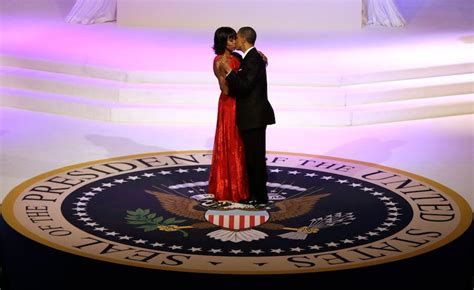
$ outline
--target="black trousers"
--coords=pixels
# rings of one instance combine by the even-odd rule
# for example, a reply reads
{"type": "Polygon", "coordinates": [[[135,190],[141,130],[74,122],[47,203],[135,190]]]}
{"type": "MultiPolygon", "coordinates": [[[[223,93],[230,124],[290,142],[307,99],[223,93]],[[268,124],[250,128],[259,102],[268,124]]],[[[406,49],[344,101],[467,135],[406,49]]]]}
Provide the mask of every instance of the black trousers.
{"type": "Polygon", "coordinates": [[[265,127],[241,131],[245,154],[247,174],[248,178],[250,199],[260,202],[267,202],[268,198],[266,185],[267,181],[266,154],[266,125],[265,127]]]}

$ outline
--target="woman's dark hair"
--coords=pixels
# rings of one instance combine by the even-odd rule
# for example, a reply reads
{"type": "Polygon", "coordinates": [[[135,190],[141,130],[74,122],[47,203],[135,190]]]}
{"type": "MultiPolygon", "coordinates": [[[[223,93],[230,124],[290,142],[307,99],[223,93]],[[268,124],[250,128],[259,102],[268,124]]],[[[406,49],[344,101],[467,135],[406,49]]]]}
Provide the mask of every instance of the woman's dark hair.
{"type": "Polygon", "coordinates": [[[230,38],[236,38],[236,32],[233,28],[229,27],[220,27],[215,31],[214,38],[214,43],[213,48],[216,55],[218,55],[223,54],[226,48],[227,44],[227,40],[230,38]]]}

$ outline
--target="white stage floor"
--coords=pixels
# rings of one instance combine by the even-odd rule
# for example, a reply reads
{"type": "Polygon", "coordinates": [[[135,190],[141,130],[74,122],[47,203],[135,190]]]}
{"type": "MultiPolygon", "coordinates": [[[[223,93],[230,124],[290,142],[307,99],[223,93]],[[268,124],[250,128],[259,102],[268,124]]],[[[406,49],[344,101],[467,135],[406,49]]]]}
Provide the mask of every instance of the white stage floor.
{"type": "MultiPolygon", "coordinates": [[[[87,161],[148,152],[183,150],[211,150],[214,133],[214,126],[121,124],[94,121],[7,108],[0,108],[1,192],[2,199],[14,186],[27,179],[53,169],[87,161]]],[[[436,181],[452,189],[462,195],[474,209],[474,198],[472,190],[474,186],[474,114],[450,117],[354,127],[330,128],[285,128],[277,125],[269,127],[267,131],[267,150],[304,153],[339,157],[370,162],[396,168],[420,175],[436,181]]]]}

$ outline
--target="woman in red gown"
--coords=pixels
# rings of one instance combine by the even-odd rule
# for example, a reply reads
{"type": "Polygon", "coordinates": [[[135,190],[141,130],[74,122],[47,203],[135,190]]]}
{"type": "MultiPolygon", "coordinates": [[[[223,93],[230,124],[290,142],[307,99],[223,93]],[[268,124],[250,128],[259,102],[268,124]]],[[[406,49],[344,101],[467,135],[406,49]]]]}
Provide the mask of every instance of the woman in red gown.
{"type": "Polygon", "coordinates": [[[234,97],[229,95],[229,89],[226,83],[224,72],[220,69],[220,65],[223,60],[222,58],[226,58],[233,70],[237,71],[240,65],[240,55],[233,53],[235,46],[236,34],[235,30],[229,27],[221,27],[216,30],[214,37],[214,44],[213,48],[216,54],[213,65],[214,73],[218,80],[221,91],[218,106],[218,112],[213,151],[210,175],[209,179],[208,192],[214,194],[216,200],[221,201],[230,201],[237,202],[247,200],[249,196],[248,189],[248,183],[246,174],[244,149],[239,130],[236,124],[236,101],[234,97]]]}

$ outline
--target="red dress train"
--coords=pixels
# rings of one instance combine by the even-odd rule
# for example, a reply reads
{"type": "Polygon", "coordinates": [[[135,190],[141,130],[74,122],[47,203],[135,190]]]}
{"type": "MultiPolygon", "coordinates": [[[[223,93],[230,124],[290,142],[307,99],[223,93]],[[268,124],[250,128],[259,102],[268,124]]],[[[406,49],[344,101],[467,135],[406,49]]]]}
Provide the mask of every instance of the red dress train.
{"type": "MultiPolygon", "coordinates": [[[[237,202],[249,198],[247,175],[245,165],[245,158],[243,145],[239,130],[236,123],[236,99],[221,92],[218,105],[218,112],[213,151],[210,175],[209,179],[208,192],[214,194],[216,200],[224,200],[237,202]]],[[[240,65],[239,60],[233,56],[228,56],[230,65],[234,71],[237,71],[240,65]]],[[[215,56],[214,62],[218,60],[222,55],[215,56]]]]}

